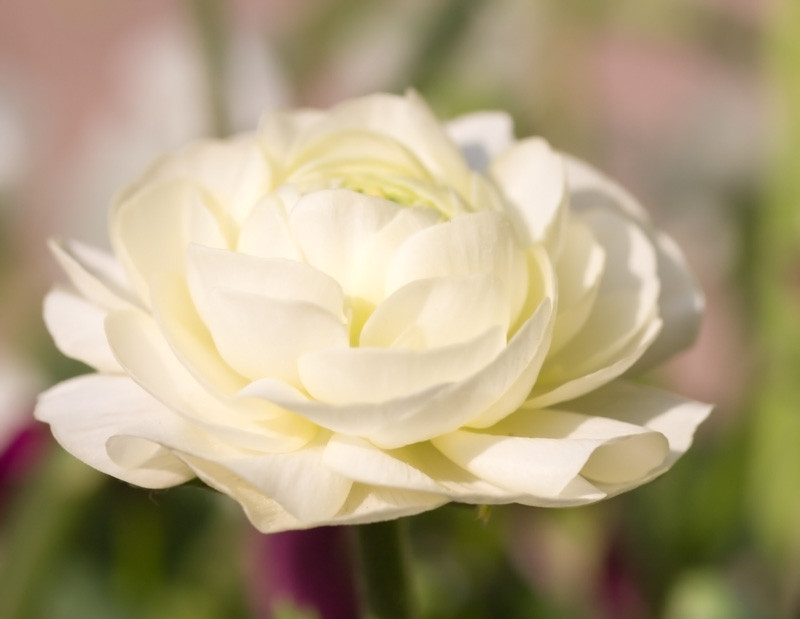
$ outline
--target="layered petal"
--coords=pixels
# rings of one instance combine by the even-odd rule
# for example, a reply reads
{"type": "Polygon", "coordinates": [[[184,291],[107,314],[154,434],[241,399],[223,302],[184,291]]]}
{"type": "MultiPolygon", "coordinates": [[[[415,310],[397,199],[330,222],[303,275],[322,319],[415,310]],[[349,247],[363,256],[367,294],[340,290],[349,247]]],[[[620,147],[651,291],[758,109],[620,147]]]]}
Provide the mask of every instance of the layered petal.
{"type": "MultiPolygon", "coordinates": [[[[552,304],[546,300],[530,320],[525,324],[496,358],[467,379],[457,383],[438,385],[424,391],[376,404],[366,403],[331,405],[310,399],[284,383],[270,379],[257,380],[240,392],[242,396],[260,398],[292,411],[321,426],[336,432],[367,438],[380,447],[394,448],[429,439],[464,425],[500,400],[523,377],[530,381],[528,391],[535,378],[530,368],[538,369],[540,360],[539,349],[548,345],[552,313],[552,304]]],[[[512,411],[500,411],[506,415],[512,411]]]]}
{"type": "Polygon", "coordinates": [[[285,176],[297,150],[297,146],[301,137],[308,128],[321,121],[325,114],[320,110],[305,108],[303,109],[277,109],[266,112],[261,118],[256,136],[259,144],[266,154],[271,166],[276,173],[275,178],[275,185],[282,184],[281,179],[285,176]]]}
{"type": "MultiPolygon", "coordinates": [[[[568,402],[569,409],[587,415],[595,415],[638,425],[663,434],[667,439],[669,446],[669,453],[661,464],[650,471],[642,483],[659,475],[668,470],[691,445],[697,428],[711,412],[712,405],[684,398],[657,388],[620,380],[607,385],[579,399],[568,402]]],[[[626,488],[617,488],[612,491],[617,494],[626,488]]]]}
{"type": "Polygon", "coordinates": [[[299,141],[294,144],[295,153],[302,152],[330,134],[350,130],[363,130],[387,136],[406,147],[424,166],[439,181],[461,191],[466,185],[469,170],[458,149],[446,134],[441,124],[424,101],[412,91],[403,96],[379,94],[344,102],[333,108],[324,116],[305,126],[299,141]]]}
{"type": "Polygon", "coordinates": [[[559,305],[554,334],[550,350],[551,354],[555,354],[580,331],[593,311],[606,262],[606,252],[593,234],[590,226],[577,217],[572,217],[566,228],[564,238],[564,250],[555,263],[556,276],[558,281],[559,305]]]}
{"type": "Polygon", "coordinates": [[[293,185],[283,185],[274,192],[265,197],[256,204],[247,218],[243,223],[238,236],[236,251],[244,254],[269,258],[283,258],[303,262],[303,257],[289,227],[288,214],[302,194],[293,185]]]}
{"type": "Polygon", "coordinates": [[[463,115],[449,122],[445,125],[448,134],[459,147],[471,169],[480,172],[486,172],[492,160],[501,153],[509,149],[514,144],[513,122],[510,116],[506,113],[494,111],[483,111],[463,115]]]}
{"type": "Polygon", "coordinates": [[[386,292],[390,294],[414,281],[437,277],[465,276],[480,273],[488,273],[497,277],[503,286],[503,294],[508,301],[509,313],[509,322],[513,322],[524,304],[528,293],[529,272],[525,255],[517,243],[511,223],[501,214],[488,211],[460,216],[445,224],[428,228],[412,236],[397,249],[389,265],[386,276],[386,292]]]}
{"type": "Polygon", "coordinates": [[[608,381],[630,368],[652,343],[661,327],[658,311],[659,284],[655,251],[638,225],[618,213],[604,209],[592,209],[581,213],[582,221],[588,225],[604,252],[604,270],[590,312],[583,325],[567,343],[548,357],[533,393],[536,402],[541,406],[559,401],[558,397],[576,397],[582,394],[578,389],[595,389],[601,376],[608,381]],[[549,392],[550,396],[544,400],[538,399],[549,392]]]}
{"type": "Polygon", "coordinates": [[[384,299],[385,293],[386,270],[398,246],[410,236],[437,223],[440,215],[429,209],[401,207],[391,201],[346,190],[328,190],[315,192],[300,199],[289,214],[289,226],[306,262],[325,273],[340,283],[347,296],[362,298],[374,304],[384,299]]]}
{"type": "Polygon", "coordinates": [[[74,456],[100,471],[136,485],[153,488],[162,488],[177,485],[194,477],[193,472],[171,453],[155,444],[149,444],[149,453],[139,452],[140,458],[131,466],[122,466],[110,458],[106,444],[114,436],[127,434],[134,425],[150,423],[157,427],[166,423],[174,415],[162,403],[148,394],[127,377],[117,376],[87,375],[61,383],[40,395],[34,413],[37,419],[49,424],[56,440],[74,456]]]}
{"type": "Polygon", "coordinates": [[[44,305],[44,321],[58,349],[67,356],[85,363],[100,372],[109,373],[121,373],[122,369],[112,353],[105,335],[104,324],[107,312],[75,294],[56,287],[46,295],[44,305]]]}
{"type": "Polygon", "coordinates": [[[644,211],[635,198],[618,184],[586,163],[564,154],[569,182],[570,199],[574,208],[579,211],[590,208],[603,208],[614,210],[635,220],[648,237],[655,249],[658,265],[658,276],[661,286],[659,298],[659,313],[664,323],[661,333],[636,365],[639,372],[655,365],[688,346],[696,339],[704,306],[704,298],[697,282],[689,269],[685,259],[671,238],[653,228],[644,211]]]}
{"type": "Polygon", "coordinates": [[[273,175],[267,160],[253,136],[243,135],[224,141],[199,141],[188,146],[174,154],[165,156],[156,161],[137,182],[129,186],[117,196],[117,203],[123,203],[143,189],[170,181],[183,180],[202,188],[220,205],[225,205],[227,211],[238,223],[245,219],[256,202],[271,188],[273,175]]]}
{"type": "Polygon", "coordinates": [[[344,320],[312,303],[272,298],[223,288],[213,290],[210,300],[210,311],[206,317],[206,324],[221,355],[236,371],[252,380],[268,376],[297,385],[299,381],[297,363],[300,357],[306,353],[322,349],[347,347],[349,343],[349,334],[344,320]]]}
{"type": "MultiPolygon", "coordinates": [[[[574,482],[588,481],[593,485],[638,484],[664,463],[669,454],[669,444],[665,436],[655,430],[598,416],[586,416],[563,411],[524,408],[486,431],[480,432],[462,430],[435,438],[432,442],[445,456],[477,477],[516,493],[526,495],[525,503],[551,505],[561,501],[571,504],[577,500],[572,491],[574,482]]],[[[583,498],[590,501],[602,498],[601,494],[583,498]]]]}
{"type": "Polygon", "coordinates": [[[59,241],[52,239],[47,243],[50,249],[69,278],[75,289],[94,305],[108,310],[115,309],[128,309],[137,305],[133,292],[130,288],[124,270],[114,257],[102,251],[74,241],[59,241]]]}
{"type": "Polygon", "coordinates": [[[299,418],[269,406],[247,406],[241,402],[217,398],[181,364],[151,317],[137,312],[116,312],[106,318],[106,334],[114,354],[129,376],[160,402],[192,424],[204,429],[231,444],[258,451],[283,452],[300,448],[315,436],[316,428],[299,418]]]}
{"type": "Polygon", "coordinates": [[[299,371],[302,384],[311,396],[320,401],[332,404],[377,403],[407,396],[439,386],[465,380],[480,370],[500,354],[506,345],[505,331],[498,326],[476,337],[457,344],[425,350],[367,348],[332,348],[305,354],[299,361],[299,371]]]}
{"type": "Polygon", "coordinates": [[[325,465],[348,477],[368,486],[434,494],[462,502],[487,504],[511,502],[521,497],[474,476],[445,457],[428,442],[414,444],[402,448],[387,450],[379,448],[367,440],[345,435],[338,434],[331,437],[325,449],[324,458],[325,465]]]}
{"type": "Polygon", "coordinates": [[[598,388],[608,383],[622,375],[631,368],[653,342],[659,333],[661,326],[661,321],[657,319],[648,323],[628,342],[624,348],[618,351],[616,357],[608,363],[595,368],[585,366],[576,369],[574,377],[564,379],[562,383],[541,381],[530,393],[529,404],[542,407],[577,398],[598,388]]]}
{"type": "Polygon", "coordinates": [[[261,494],[273,500],[294,517],[304,522],[324,522],[334,516],[344,504],[352,485],[352,481],[334,472],[322,463],[322,455],[324,448],[324,437],[318,437],[302,449],[286,453],[268,454],[242,454],[217,456],[212,459],[204,459],[202,455],[183,455],[186,462],[200,477],[210,477],[232,486],[246,482],[261,494]]]}
{"type": "Polygon", "coordinates": [[[211,392],[221,396],[231,396],[240,390],[247,382],[245,378],[234,370],[221,356],[207,327],[198,313],[191,297],[185,278],[173,273],[163,275],[155,279],[151,288],[152,294],[153,315],[163,338],[169,345],[176,357],[200,384],[211,392]]]}
{"type": "Polygon", "coordinates": [[[379,305],[366,321],[360,335],[360,345],[365,347],[426,349],[450,345],[466,341],[496,325],[506,334],[509,326],[510,302],[500,279],[491,273],[479,273],[471,275],[427,278],[414,281],[400,288],[379,305]]]}
{"type": "Polygon", "coordinates": [[[425,167],[413,153],[401,143],[394,139],[371,130],[355,129],[345,129],[323,134],[310,143],[306,143],[292,161],[292,169],[285,182],[301,185],[317,182],[325,182],[333,177],[347,179],[367,175],[382,179],[390,179],[394,177],[405,177],[431,179],[425,167]]]}
{"type": "Polygon", "coordinates": [[[229,247],[231,233],[225,215],[219,212],[211,200],[195,185],[187,181],[175,180],[152,186],[147,186],[116,206],[111,218],[111,238],[113,247],[142,299],[149,300],[149,284],[153,277],[162,272],[185,272],[187,247],[193,243],[217,247],[229,247]]]}
{"type": "Polygon", "coordinates": [[[188,269],[187,278],[193,299],[202,315],[209,316],[212,311],[211,307],[214,291],[223,288],[246,294],[259,295],[269,298],[310,303],[318,306],[334,316],[343,314],[344,298],[341,286],[338,282],[321,271],[301,262],[280,258],[260,258],[230,251],[210,248],[199,245],[193,245],[188,248],[188,269]]]}
{"type": "Polygon", "coordinates": [[[561,157],[551,149],[543,139],[529,138],[516,143],[491,161],[490,173],[507,199],[507,211],[521,240],[527,245],[544,242],[556,257],[559,253],[563,226],[569,202],[565,168],[561,157]]]}

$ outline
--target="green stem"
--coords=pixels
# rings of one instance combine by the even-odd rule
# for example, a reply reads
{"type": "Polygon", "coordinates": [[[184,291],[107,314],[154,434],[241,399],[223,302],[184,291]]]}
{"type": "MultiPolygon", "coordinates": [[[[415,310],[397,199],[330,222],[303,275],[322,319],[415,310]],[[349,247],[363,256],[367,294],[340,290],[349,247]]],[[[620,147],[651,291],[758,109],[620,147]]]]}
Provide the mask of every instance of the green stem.
{"type": "Polygon", "coordinates": [[[208,85],[208,95],[211,131],[216,137],[225,137],[231,133],[231,129],[225,96],[226,51],[228,32],[228,25],[225,5],[218,0],[190,0],[190,5],[193,12],[204,58],[208,85]]]}
{"type": "Polygon", "coordinates": [[[430,20],[430,24],[420,37],[415,47],[416,51],[405,72],[396,78],[397,86],[393,89],[402,91],[410,86],[425,92],[440,80],[449,61],[458,48],[458,44],[466,33],[483,4],[483,0],[449,0],[443,4],[430,20]]]}
{"type": "Polygon", "coordinates": [[[406,528],[404,519],[356,526],[357,544],[362,592],[366,610],[366,616],[370,619],[409,619],[417,617],[408,575],[407,564],[406,528]]]}

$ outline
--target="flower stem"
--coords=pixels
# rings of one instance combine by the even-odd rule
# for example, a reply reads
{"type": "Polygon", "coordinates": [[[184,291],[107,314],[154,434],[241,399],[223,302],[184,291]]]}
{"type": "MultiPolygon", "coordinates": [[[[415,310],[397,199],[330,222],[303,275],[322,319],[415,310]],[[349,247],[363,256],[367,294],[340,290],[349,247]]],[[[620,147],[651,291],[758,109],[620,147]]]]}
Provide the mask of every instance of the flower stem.
{"type": "Polygon", "coordinates": [[[357,546],[361,576],[361,586],[366,612],[365,616],[371,619],[411,619],[417,616],[408,576],[407,561],[406,527],[404,519],[356,526],[357,546]]]}
{"type": "Polygon", "coordinates": [[[215,137],[227,137],[231,132],[230,121],[225,94],[228,28],[226,6],[219,0],[191,0],[190,4],[194,16],[204,58],[207,81],[210,129],[215,137]]]}

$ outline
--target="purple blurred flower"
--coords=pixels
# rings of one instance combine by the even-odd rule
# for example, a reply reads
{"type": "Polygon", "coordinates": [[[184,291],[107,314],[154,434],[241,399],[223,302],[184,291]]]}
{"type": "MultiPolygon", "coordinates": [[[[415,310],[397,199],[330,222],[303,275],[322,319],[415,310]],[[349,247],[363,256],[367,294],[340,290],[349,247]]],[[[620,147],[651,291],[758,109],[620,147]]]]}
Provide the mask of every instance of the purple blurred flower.
{"type": "Polygon", "coordinates": [[[269,608],[284,602],[289,602],[300,609],[314,609],[321,619],[351,619],[360,615],[355,582],[350,533],[346,527],[321,527],[316,529],[292,531],[255,537],[256,552],[254,573],[259,580],[252,584],[263,616],[270,616],[269,608]]]}

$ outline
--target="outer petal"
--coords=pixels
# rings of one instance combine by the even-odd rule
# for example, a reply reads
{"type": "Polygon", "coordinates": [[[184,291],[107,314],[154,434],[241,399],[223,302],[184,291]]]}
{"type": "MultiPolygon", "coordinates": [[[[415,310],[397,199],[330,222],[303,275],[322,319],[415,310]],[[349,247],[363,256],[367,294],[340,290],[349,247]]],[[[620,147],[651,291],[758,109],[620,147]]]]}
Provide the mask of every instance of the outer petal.
{"type": "MultiPolygon", "coordinates": [[[[269,533],[292,529],[301,529],[334,524],[355,524],[379,521],[411,515],[435,508],[450,500],[442,496],[422,492],[373,487],[355,483],[340,487],[340,476],[328,472],[322,478],[337,480],[332,488],[318,487],[316,480],[303,476],[299,485],[294,484],[291,475],[287,474],[284,480],[286,495],[294,498],[289,500],[297,514],[293,513],[259,486],[233,472],[215,462],[184,455],[185,459],[205,483],[234,498],[242,505],[249,519],[262,532],[269,533]],[[332,506],[339,501],[341,487],[346,487],[348,491],[336,513],[329,513],[332,506]]],[[[269,471],[265,469],[260,472],[262,476],[269,471]]]]}
{"type": "Polygon", "coordinates": [[[444,493],[444,486],[439,480],[445,480],[445,475],[430,474],[422,467],[416,467],[407,462],[414,446],[393,450],[382,450],[367,440],[342,434],[335,434],[330,439],[325,449],[323,460],[328,467],[351,479],[372,486],[380,486],[425,492],[444,493]]]}
{"type": "Polygon", "coordinates": [[[275,500],[267,496],[259,489],[248,483],[226,469],[210,461],[193,458],[184,454],[183,458],[192,466],[195,473],[205,484],[234,499],[242,506],[247,517],[258,530],[264,533],[271,533],[289,530],[296,530],[320,526],[328,523],[320,522],[304,522],[292,515],[275,500]]]}
{"type": "Polygon", "coordinates": [[[285,175],[287,162],[291,161],[297,149],[297,144],[301,137],[308,128],[318,122],[326,115],[324,111],[312,109],[279,110],[267,111],[261,119],[257,133],[258,141],[276,172],[276,179],[281,178],[285,175]]]}
{"type": "Polygon", "coordinates": [[[481,172],[486,172],[492,159],[512,146],[514,142],[513,127],[513,121],[509,115],[503,112],[493,111],[483,111],[463,115],[449,122],[444,126],[448,134],[460,148],[471,169],[481,172]]]}
{"type": "Polygon", "coordinates": [[[77,290],[97,306],[106,309],[129,309],[137,305],[125,273],[121,266],[114,257],[102,251],[74,241],[59,241],[52,238],[47,244],[77,290]]]}
{"type": "Polygon", "coordinates": [[[568,195],[566,185],[566,175],[562,158],[541,138],[529,138],[518,142],[492,161],[490,168],[491,175],[509,201],[509,213],[521,238],[526,245],[545,243],[554,256],[558,255],[561,242],[561,233],[568,207],[568,195]]]}
{"type": "MultiPolygon", "coordinates": [[[[602,209],[591,209],[581,215],[605,251],[605,269],[591,313],[583,326],[568,343],[555,353],[548,356],[533,394],[535,398],[560,389],[563,394],[579,385],[583,377],[594,377],[583,382],[583,392],[571,392],[568,398],[575,397],[600,385],[594,381],[604,375],[606,382],[619,375],[609,372],[612,367],[619,372],[627,370],[644,352],[654,339],[661,324],[657,314],[658,284],[655,252],[647,237],[635,223],[617,213],[602,209]]],[[[546,399],[549,404],[560,400],[546,399]]]]}
{"type": "MultiPolygon", "coordinates": [[[[686,399],[659,389],[621,380],[600,388],[585,396],[563,405],[571,410],[588,415],[596,415],[642,426],[661,433],[667,438],[669,445],[669,454],[659,466],[652,470],[643,483],[659,475],[669,469],[682,454],[686,452],[691,445],[695,431],[699,425],[711,413],[712,405],[686,399]]],[[[609,491],[620,492],[626,488],[618,488],[609,491]]]]}
{"type": "Polygon", "coordinates": [[[104,329],[104,322],[107,312],[78,296],[59,288],[55,288],[46,295],[44,305],[44,317],[45,323],[59,350],[67,356],[81,361],[101,372],[112,373],[121,373],[122,369],[114,357],[108,344],[104,329]]]}
{"type": "Polygon", "coordinates": [[[98,470],[133,484],[153,488],[162,488],[177,485],[195,476],[182,462],[168,451],[151,443],[145,458],[140,458],[135,467],[121,466],[109,457],[107,443],[112,437],[127,434],[133,425],[149,423],[156,427],[175,415],[127,377],[88,375],[66,381],[41,394],[34,413],[37,419],[50,424],[56,440],[70,453],[98,470]]]}
{"type": "Polygon", "coordinates": [[[130,377],[170,409],[192,423],[232,445],[256,451],[277,452],[291,451],[300,448],[314,436],[315,428],[300,418],[267,406],[256,407],[245,401],[229,401],[214,397],[177,359],[152,318],[136,312],[117,312],[106,318],[106,333],[115,355],[130,377]]]}
{"type": "Polygon", "coordinates": [[[236,393],[247,383],[246,379],[231,368],[220,355],[206,326],[197,312],[191,298],[185,278],[177,275],[166,273],[155,279],[151,288],[152,295],[153,315],[163,336],[176,356],[198,382],[211,392],[218,396],[230,396],[236,393]]]}
{"type": "Polygon", "coordinates": [[[554,266],[558,283],[558,296],[559,304],[553,339],[550,349],[550,355],[555,354],[579,332],[590,316],[596,300],[601,281],[606,260],[606,252],[596,239],[589,226],[578,217],[571,217],[565,231],[564,240],[564,248],[554,266]]]}
{"type": "Polygon", "coordinates": [[[175,153],[157,160],[138,182],[126,188],[117,198],[118,202],[125,201],[144,188],[173,180],[187,180],[204,188],[238,223],[244,220],[258,199],[270,189],[272,172],[253,135],[243,135],[223,141],[202,141],[194,143],[175,153]]]}
{"type": "Polygon", "coordinates": [[[575,374],[562,382],[556,381],[537,384],[534,388],[527,403],[531,406],[540,407],[552,406],[557,403],[572,400],[599,388],[624,374],[637,361],[656,338],[661,327],[661,322],[657,319],[645,325],[623,348],[619,350],[615,359],[607,364],[591,369],[584,366],[576,368],[575,374]]]}
{"type": "Polygon", "coordinates": [[[237,243],[237,251],[245,254],[269,258],[282,258],[303,261],[302,253],[293,237],[288,222],[288,214],[300,198],[300,193],[296,188],[290,185],[283,185],[256,204],[241,228],[237,243]]]}
{"type": "Polygon", "coordinates": [[[420,492],[398,490],[390,488],[371,487],[355,483],[346,503],[331,524],[345,524],[349,525],[370,523],[409,516],[433,509],[446,503],[450,500],[439,495],[420,492]]]}
{"type": "Polygon", "coordinates": [[[185,423],[127,378],[87,376],[64,383],[43,395],[37,409],[37,418],[52,423],[55,436],[74,455],[105,472],[136,484],[151,487],[164,487],[185,481],[194,476],[186,463],[213,486],[236,479],[257,489],[263,495],[271,497],[302,521],[318,522],[334,516],[341,508],[353,483],[325,467],[320,460],[324,443],[323,437],[299,450],[283,454],[261,454],[237,450],[185,423]],[[100,407],[87,414],[85,403],[89,397],[100,407]]]}
{"type": "Polygon", "coordinates": [[[577,365],[572,362],[595,357],[598,361],[614,357],[616,351],[622,348],[626,342],[657,314],[657,304],[660,286],[657,274],[657,264],[654,249],[647,238],[638,227],[610,212],[600,210],[586,212],[583,218],[602,247],[605,254],[604,269],[594,305],[584,327],[566,347],[560,356],[565,367],[577,365]],[[569,359],[571,353],[579,359],[569,359]]]}
{"type": "Polygon", "coordinates": [[[234,498],[242,505],[248,518],[259,531],[267,533],[337,524],[361,524],[393,519],[412,515],[438,507],[449,501],[444,497],[428,493],[371,487],[354,483],[345,503],[334,516],[320,520],[301,520],[292,515],[278,503],[253,486],[220,467],[214,467],[213,463],[193,463],[197,468],[197,474],[205,483],[234,498]]]}
{"type": "Polygon", "coordinates": [[[296,451],[279,454],[245,454],[208,459],[202,454],[182,454],[186,461],[203,478],[221,477],[221,481],[230,489],[238,482],[244,482],[259,490],[262,494],[274,500],[298,520],[308,522],[323,522],[333,517],[342,508],[353,482],[327,468],[321,461],[326,437],[320,435],[315,441],[296,451]]]}
{"type": "Polygon", "coordinates": [[[689,346],[696,339],[704,306],[703,295],[682,254],[671,239],[651,226],[643,210],[634,197],[616,183],[589,165],[573,157],[564,154],[568,177],[571,205],[577,210],[600,207],[612,209],[636,220],[656,247],[658,263],[658,276],[661,286],[659,301],[659,313],[665,325],[659,337],[636,365],[635,370],[640,371],[658,364],[676,352],[689,346]]]}
{"type": "MultiPolygon", "coordinates": [[[[593,483],[637,485],[664,462],[669,452],[667,439],[660,433],[634,425],[600,417],[592,417],[558,411],[523,409],[484,432],[459,431],[433,439],[432,443],[449,458],[476,476],[515,493],[525,493],[529,498],[524,503],[535,504],[540,500],[545,504],[558,503],[566,491],[566,503],[576,501],[569,491],[575,479],[587,479],[593,483]]],[[[602,499],[602,495],[583,499],[602,499]]]]}
{"type": "Polygon", "coordinates": [[[446,458],[428,442],[419,443],[398,449],[384,451],[366,440],[346,435],[334,435],[329,441],[324,454],[324,464],[343,475],[372,487],[384,487],[438,494],[451,500],[472,503],[502,503],[514,501],[514,496],[505,489],[489,483],[472,475],[446,458]]]}
{"type": "Polygon", "coordinates": [[[162,272],[185,272],[186,251],[191,242],[216,247],[228,247],[230,233],[224,221],[224,214],[211,212],[214,206],[199,190],[197,186],[185,181],[171,181],[164,184],[146,187],[115,207],[111,221],[111,238],[115,251],[143,299],[149,299],[149,283],[153,277],[162,272]]]}

